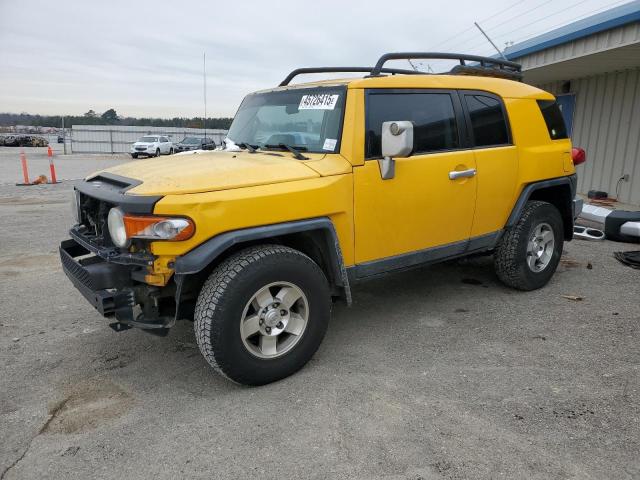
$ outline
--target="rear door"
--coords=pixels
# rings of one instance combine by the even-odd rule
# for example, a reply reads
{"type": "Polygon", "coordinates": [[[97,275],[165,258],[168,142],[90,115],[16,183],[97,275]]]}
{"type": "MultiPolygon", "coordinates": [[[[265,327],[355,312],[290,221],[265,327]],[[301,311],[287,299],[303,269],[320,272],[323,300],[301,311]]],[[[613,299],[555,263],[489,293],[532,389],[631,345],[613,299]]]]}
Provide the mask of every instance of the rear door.
{"type": "Polygon", "coordinates": [[[169,153],[171,146],[171,144],[168,138],[169,137],[160,137],[161,147],[160,147],[162,152],[165,153],[169,153]]]}
{"type": "Polygon", "coordinates": [[[468,127],[469,140],[473,148],[477,171],[477,193],[476,208],[470,237],[479,237],[497,232],[503,228],[512,209],[517,181],[518,167],[517,149],[513,143],[506,109],[501,98],[491,93],[480,91],[461,91],[460,94],[468,127]]]}
{"type": "Polygon", "coordinates": [[[356,263],[378,262],[360,269],[362,276],[400,267],[439,255],[441,258],[464,251],[471,229],[476,198],[475,161],[474,152],[465,145],[461,127],[464,123],[460,102],[456,91],[422,89],[418,90],[408,89],[395,90],[385,89],[366,91],[366,140],[364,165],[354,168],[355,212],[355,247],[356,263]],[[395,178],[382,180],[377,160],[381,158],[381,126],[384,121],[406,121],[414,123],[414,152],[406,158],[396,158],[395,178]],[[459,177],[451,172],[469,172],[459,177]]]}

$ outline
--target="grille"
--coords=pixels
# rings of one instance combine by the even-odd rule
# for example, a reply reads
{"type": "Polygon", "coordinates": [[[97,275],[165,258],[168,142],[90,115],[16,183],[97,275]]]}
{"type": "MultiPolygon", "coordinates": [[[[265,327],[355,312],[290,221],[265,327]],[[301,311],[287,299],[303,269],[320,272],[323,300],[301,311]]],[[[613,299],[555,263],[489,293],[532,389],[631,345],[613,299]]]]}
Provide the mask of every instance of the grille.
{"type": "Polygon", "coordinates": [[[108,230],[107,218],[109,210],[114,206],[103,201],[94,198],[80,192],[80,201],[81,219],[80,223],[83,235],[93,244],[99,247],[108,247],[113,246],[108,230]]]}

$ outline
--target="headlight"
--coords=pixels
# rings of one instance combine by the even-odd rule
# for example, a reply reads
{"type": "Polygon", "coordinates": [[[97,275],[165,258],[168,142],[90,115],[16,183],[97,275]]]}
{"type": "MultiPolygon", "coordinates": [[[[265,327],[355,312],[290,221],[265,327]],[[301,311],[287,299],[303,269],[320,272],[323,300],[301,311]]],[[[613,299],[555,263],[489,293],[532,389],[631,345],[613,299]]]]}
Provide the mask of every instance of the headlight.
{"type": "Polygon", "coordinates": [[[109,213],[108,218],[108,226],[111,237],[115,245],[119,247],[125,247],[132,238],[153,240],[156,241],[182,241],[192,237],[195,231],[195,225],[189,218],[173,218],[154,216],[142,216],[125,214],[118,208],[112,208],[109,213]]]}
{"type": "Polygon", "coordinates": [[[79,190],[73,189],[73,195],[71,205],[73,219],[75,220],[75,224],[79,224],[81,221],[81,212],[80,195],[79,190]]]}
{"type": "Polygon", "coordinates": [[[115,245],[119,247],[123,247],[127,245],[128,241],[124,220],[124,213],[118,208],[113,208],[109,211],[108,218],[108,227],[111,238],[115,245]]]}

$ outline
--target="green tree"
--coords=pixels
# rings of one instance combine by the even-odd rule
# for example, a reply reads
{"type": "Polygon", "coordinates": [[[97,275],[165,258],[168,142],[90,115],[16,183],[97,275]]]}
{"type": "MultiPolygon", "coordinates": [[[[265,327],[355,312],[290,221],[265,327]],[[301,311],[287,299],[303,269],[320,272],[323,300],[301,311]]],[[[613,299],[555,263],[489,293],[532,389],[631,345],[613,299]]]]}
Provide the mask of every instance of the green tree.
{"type": "Polygon", "coordinates": [[[113,108],[106,110],[103,114],[102,112],[101,118],[105,123],[109,124],[113,124],[117,123],[118,119],[118,116],[116,112],[113,108]]]}

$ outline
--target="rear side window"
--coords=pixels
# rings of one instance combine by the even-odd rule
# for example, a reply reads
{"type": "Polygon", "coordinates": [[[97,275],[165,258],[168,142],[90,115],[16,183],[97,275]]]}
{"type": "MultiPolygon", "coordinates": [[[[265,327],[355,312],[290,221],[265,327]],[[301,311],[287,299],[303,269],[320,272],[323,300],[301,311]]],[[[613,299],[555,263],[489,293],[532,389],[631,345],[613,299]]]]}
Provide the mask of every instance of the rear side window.
{"type": "Polygon", "coordinates": [[[507,125],[501,102],[495,98],[483,95],[465,95],[465,100],[470,117],[475,147],[484,147],[509,144],[509,139],[507,125]]]}
{"type": "Polygon", "coordinates": [[[558,104],[555,100],[538,100],[537,102],[546,124],[549,135],[552,140],[568,138],[567,130],[562,113],[558,104]]]}
{"type": "Polygon", "coordinates": [[[414,143],[413,154],[434,152],[459,148],[460,144],[452,97],[447,93],[371,93],[367,105],[367,125],[366,158],[381,158],[381,139],[382,123],[386,121],[411,121],[414,126],[414,143]]]}

